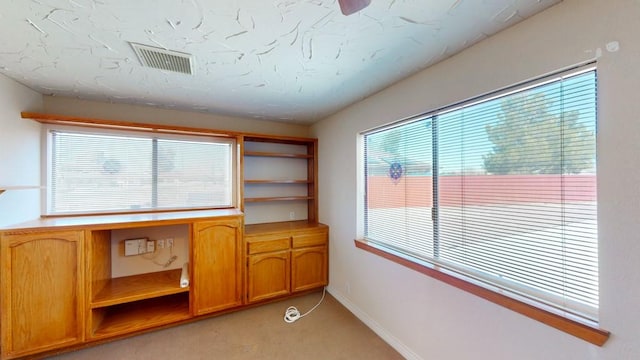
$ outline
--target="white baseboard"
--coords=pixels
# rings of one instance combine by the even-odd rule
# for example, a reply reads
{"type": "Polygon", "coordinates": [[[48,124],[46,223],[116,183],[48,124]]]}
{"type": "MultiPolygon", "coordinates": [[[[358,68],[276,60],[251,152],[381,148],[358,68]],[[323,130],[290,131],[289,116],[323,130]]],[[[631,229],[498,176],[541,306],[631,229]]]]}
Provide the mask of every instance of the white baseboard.
{"type": "Polygon", "coordinates": [[[408,360],[424,360],[384,328],[367,314],[354,304],[340,292],[330,286],[326,289],[330,294],[364,323],[386,342],[408,360]]]}

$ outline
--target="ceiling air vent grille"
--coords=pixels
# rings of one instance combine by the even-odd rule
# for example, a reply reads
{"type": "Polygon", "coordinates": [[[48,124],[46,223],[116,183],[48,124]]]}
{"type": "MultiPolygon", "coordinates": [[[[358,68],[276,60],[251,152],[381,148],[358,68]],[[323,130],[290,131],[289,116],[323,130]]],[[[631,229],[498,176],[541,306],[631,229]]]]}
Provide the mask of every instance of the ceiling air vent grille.
{"type": "Polygon", "coordinates": [[[134,43],[130,43],[143,66],[164,70],[193,75],[192,69],[193,59],[192,55],[180,52],[134,43]]]}

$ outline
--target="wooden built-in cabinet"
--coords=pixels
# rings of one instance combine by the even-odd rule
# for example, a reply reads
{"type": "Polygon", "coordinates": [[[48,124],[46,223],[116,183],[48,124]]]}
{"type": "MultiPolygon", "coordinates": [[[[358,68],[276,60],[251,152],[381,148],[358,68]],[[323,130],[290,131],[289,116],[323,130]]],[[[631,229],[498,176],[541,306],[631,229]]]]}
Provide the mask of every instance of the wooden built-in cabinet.
{"type": "Polygon", "coordinates": [[[292,232],[291,279],[291,288],[292,292],[298,292],[320,287],[327,285],[328,281],[328,227],[319,224],[317,228],[313,228],[302,230],[292,232]]]}
{"type": "Polygon", "coordinates": [[[291,259],[290,244],[290,237],[286,234],[251,235],[246,237],[247,255],[247,301],[251,303],[275,297],[284,296],[290,294],[291,285],[290,280],[291,271],[290,270],[291,259]]]}
{"type": "Polygon", "coordinates": [[[310,138],[301,138],[266,136],[242,136],[243,182],[243,209],[247,215],[246,224],[257,223],[280,222],[294,220],[306,220],[311,223],[317,222],[318,195],[317,186],[317,140],[310,138]]]}
{"type": "Polygon", "coordinates": [[[248,225],[245,229],[246,234],[245,238],[247,258],[247,302],[252,303],[264,300],[288,295],[294,293],[324,287],[328,282],[328,229],[326,225],[304,221],[248,225]]]}
{"type": "Polygon", "coordinates": [[[0,234],[1,293],[0,300],[0,310],[1,354],[2,358],[13,358],[80,343],[84,340],[83,334],[84,310],[84,267],[83,244],[84,232],[80,230],[37,232],[7,232],[0,234]]]}
{"type": "Polygon", "coordinates": [[[184,322],[200,315],[243,306],[243,258],[242,213],[234,209],[147,214],[136,214],[58,218],[46,218],[0,231],[0,264],[2,271],[0,278],[0,338],[1,342],[0,359],[11,359],[80,345],[100,340],[118,337],[162,326],[184,322]],[[140,228],[161,228],[180,224],[191,230],[187,235],[191,249],[191,260],[188,267],[191,278],[190,286],[180,287],[181,268],[112,278],[113,231],[140,228]]]}
{"type": "Polygon", "coordinates": [[[0,264],[2,271],[0,278],[0,336],[1,342],[0,359],[10,359],[72,348],[93,342],[116,338],[163,326],[177,324],[210,314],[239,309],[246,305],[321,288],[327,284],[328,226],[304,220],[244,226],[240,210],[229,209],[143,214],[93,216],[62,218],[47,218],[0,231],[0,264]],[[119,246],[121,242],[114,234],[119,231],[145,228],[163,231],[176,226],[188,228],[190,286],[180,287],[181,269],[164,270],[113,278],[113,246],[119,246]]]}
{"type": "Polygon", "coordinates": [[[243,275],[242,262],[243,258],[242,251],[242,218],[237,218],[232,220],[216,220],[196,222],[193,226],[193,237],[192,256],[194,265],[193,280],[193,311],[195,315],[201,315],[231,308],[242,305],[242,281],[243,275]]]}
{"type": "Polygon", "coordinates": [[[264,136],[244,136],[242,140],[243,180],[243,193],[245,217],[246,271],[246,302],[253,303],[281,297],[326,286],[328,282],[328,227],[318,222],[317,154],[318,148],[317,139],[264,136]]]}
{"type": "Polygon", "coordinates": [[[130,127],[140,131],[159,131],[178,134],[191,133],[235,139],[239,152],[237,173],[239,186],[234,208],[229,209],[90,216],[46,217],[0,230],[0,360],[31,356],[41,356],[171,325],[179,324],[206,316],[241,309],[246,306],[321,288],[328,283],[328,226],[318,223],[317,140],[309,138],[235,133],[222,131],[31,113],[22,113],[23,117],[46,123],[117,129],[130,127]],[[188,256],[189,286],[180,287],[181,268],[129,274],[116,265],[124,254],[115,250],[122,240],[121,234],[132,230],[143,234],[150,227],[154,233],[171,232],[174,226],[184,233],[188,246],[188,256]]]}

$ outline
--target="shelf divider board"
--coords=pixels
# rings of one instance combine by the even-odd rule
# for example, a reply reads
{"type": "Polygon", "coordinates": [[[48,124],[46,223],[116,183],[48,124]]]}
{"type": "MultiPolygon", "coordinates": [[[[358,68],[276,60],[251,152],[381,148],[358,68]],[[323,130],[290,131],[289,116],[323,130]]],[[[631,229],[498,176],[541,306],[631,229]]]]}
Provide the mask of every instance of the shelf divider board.
{"type": "Polygon", "coordinates": [[[315,222],[311,222],[308,220],[299,220],[295,221],[289,221],[270,223],[255,224],[245,225],[245,235],[262,235],[274,233],[280,233],[284,231],[292,231],[309,229],[324,228],[328,228],[327,225],[315,222]]]}
{"type": "Polygon", "coordinates": [[[186,292],[190,291],[188,287],[182,288],[180,284],[181,268],[172,270],[129,276],[125,277],[109,279],[101,290],[92,300],[91,307],[96,308],[104,307],[157,297],[186,292]]]}
{"type": "Polygon", "coordinates": [[[0,186],[0,194],[1,194],[8,190],[20,190],[35,189],[39,189],[44,188],[41,186],[0,186]]]}
{"type": "Polygon", "coordinates": [[[267,197],[249,198],[245,198],[244,201],[247,202],[260,202],[281,201],[292,201],[305,200],[309,200],[313,199],[313,197],[305,196],[285,196],[281,197],[267,197]]]}
{"type": "Polygon", "coordinates": [[[295,158],[299,158],[308,159],[313,157],[313,155],[306,154],[286,153],[265,152],[249,151],[245,151],[244,155],[246,156],[265,157],[276,157],[295,158]]]}
{"type": "Polygon", "coordinates": [[[250,180],[244,180],[245,184],[308,184],[312,182],[309,180],[271,180],[254,179],[250,180]]]}

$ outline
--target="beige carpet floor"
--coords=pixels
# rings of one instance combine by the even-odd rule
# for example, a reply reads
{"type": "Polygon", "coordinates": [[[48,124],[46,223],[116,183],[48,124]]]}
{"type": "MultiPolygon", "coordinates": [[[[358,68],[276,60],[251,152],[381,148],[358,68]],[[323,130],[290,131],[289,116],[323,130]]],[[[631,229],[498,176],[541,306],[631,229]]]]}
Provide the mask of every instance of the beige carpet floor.
{"type": "Polygon", "coordinates": [[[108,359],[168,359],[172,360],[195,359],[220,359],[229,360],[252,359],[347,359],[351,360],[402,359],[404,358],[387,344],[330,295],[328,292],[323,302],[314,312],[289,325],[282,320],[287,306],[294,305],[303,313],[310,309],[320,300],[322,293],[318,292],[303,296],[211,318],[167,329],[152,332],[56,356],[50,359],[64,360],[87,359],[95,360],[108,359]]]}

